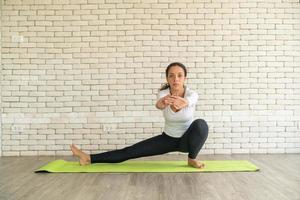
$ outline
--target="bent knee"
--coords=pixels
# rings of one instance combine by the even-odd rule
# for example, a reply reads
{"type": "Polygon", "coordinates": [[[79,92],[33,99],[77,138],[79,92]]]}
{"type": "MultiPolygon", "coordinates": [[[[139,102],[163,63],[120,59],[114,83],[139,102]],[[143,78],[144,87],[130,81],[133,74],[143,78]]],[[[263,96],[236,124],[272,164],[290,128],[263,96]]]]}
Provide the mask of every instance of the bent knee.
{"type": "Polygon", "coordinates": [[[208,133],[208,128],[209,130],[207,122],[205,120],[201,119],[197,119],[193,121],[193,124],[199,129],[204,132],[208,133]]]}

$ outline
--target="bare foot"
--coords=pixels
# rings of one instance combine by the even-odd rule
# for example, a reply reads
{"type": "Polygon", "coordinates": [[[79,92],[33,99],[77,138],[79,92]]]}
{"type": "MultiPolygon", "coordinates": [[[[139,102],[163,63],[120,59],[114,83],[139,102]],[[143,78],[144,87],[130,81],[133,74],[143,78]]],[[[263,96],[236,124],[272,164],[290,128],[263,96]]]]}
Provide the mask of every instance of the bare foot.
{"type": "Polygon", "coordinates": [[[70,146],[71,150],[73,153],[73,155],[79,158],[79,161],[80,165],[87,165],[91,164],[91,160],[89,155],[83,152],[79,149],[73,144],[71,145],[70,146]]]}
{"type": "Polygon", "coordinates": [[[188,158],[188,165],[192,167],[201,169],[204,168],[205,165],[203,165],[205,164],[198,161],[195,159],[188,158]]]}

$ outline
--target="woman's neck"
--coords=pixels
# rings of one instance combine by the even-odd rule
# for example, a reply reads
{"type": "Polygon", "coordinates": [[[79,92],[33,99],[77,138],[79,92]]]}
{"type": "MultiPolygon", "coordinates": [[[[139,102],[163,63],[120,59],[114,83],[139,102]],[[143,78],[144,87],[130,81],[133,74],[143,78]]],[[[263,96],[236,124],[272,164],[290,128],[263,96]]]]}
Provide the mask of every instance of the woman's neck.
{"type": "Polygon", "coordinates": [[[170,88],[170,91],[171,95],[176,95],[182,97],[184,97],[185,89],[185,87],[183,87],[179,89],[174,89],[170,88]]]}

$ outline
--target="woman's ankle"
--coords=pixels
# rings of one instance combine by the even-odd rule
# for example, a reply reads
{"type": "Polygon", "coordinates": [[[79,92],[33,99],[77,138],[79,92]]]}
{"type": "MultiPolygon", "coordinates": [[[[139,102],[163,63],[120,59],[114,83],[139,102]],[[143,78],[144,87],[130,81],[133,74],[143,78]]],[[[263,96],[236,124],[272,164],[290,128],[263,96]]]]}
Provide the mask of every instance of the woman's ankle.
{"type": "Polygon", "coordinates": [[[196,158],[192,158],[188,157],[188,161],[196,161],[196,158]]]}

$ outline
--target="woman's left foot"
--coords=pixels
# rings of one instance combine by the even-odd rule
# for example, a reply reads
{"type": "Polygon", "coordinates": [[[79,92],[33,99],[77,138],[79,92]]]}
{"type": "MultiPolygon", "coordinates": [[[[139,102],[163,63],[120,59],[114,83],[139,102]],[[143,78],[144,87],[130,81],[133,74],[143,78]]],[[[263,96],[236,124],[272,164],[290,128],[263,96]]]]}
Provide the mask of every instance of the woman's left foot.
{"type": "Polygon", "coordinates": [[[188,158],[188,165],[192,167],[201,169],[205,167],[205,164],[200,162],[195,159],[188,158]]]}

